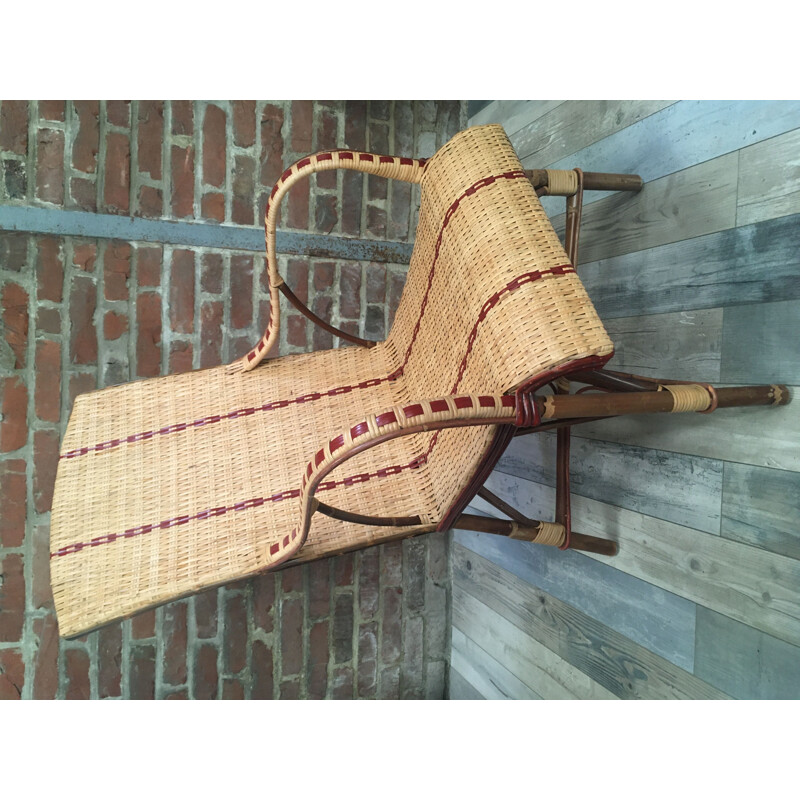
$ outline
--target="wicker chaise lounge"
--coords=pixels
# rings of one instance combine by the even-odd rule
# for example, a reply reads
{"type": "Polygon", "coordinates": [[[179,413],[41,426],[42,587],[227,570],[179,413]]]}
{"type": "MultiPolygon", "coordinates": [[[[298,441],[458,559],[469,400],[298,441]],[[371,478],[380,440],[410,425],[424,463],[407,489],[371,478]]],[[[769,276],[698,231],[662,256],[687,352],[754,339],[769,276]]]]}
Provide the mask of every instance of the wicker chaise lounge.
{"type": "Polygon", "coordinates": [[[62,446],[51,520],[51,576],[61,635],[71,637],[185,595],[275,568],[457,525],[549,544],[614,554],[616,544],[570,531],[568,470],[569,426],[589,418],[649,411],[709,411],[721,406],[786,403],[789,392],[778,386],[723,389],[628,376],[601,369],[613,353],[613,346],[574,269],[583,189],[639,189],[637,177],[584,174],[579,171],[525,173],[501,126],[489,125],[460,132],[428,161],[347,151],[326,152],[304,158],[286,171],[271,194],[266,223],[272,317],[265,335],[245,358],[226,366],[115,386],[77,398],[62,446]],[[416,241],[405,290],[392,328],[385,342],[265,360],[278,335],[280,292],[299,305],[277,272],[274,234],[279,203],[292,184],[313,172],[339,167],[422,184],[416,241]],[[480,486],[514,434],[558,427],[559,470],[555,522],[528,520],[480,486]],[[536,195],[546,192],[568,196],[566,252],[536,195]],[[477,492],[511,516],[512,522],[477,518],[462,512],[477,492]],[[569,394],[570,381],[596,387],[593,393],[569,394]]]}

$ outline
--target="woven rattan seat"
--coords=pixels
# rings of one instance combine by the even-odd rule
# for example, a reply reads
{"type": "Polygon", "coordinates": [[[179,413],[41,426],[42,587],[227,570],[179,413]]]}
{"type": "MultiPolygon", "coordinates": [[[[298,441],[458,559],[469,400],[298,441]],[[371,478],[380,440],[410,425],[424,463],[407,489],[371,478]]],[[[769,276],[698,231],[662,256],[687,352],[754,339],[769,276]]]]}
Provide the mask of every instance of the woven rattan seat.
{"type": "Polygon", "coordinates": [[[520,394],[579,367],[599,367],[613,354],[611,343],[501,126],[491,125],[460,132],[428,162],[339,151],[310,157],[289,168],[273,192],[267,222],[273,316],[267,333],[247,357],[230,365],[112,387],[77,398],[62,446],[52,511],[50,568],[61,635],[72,636],[187,594],[259,573],[289,561],[306,561],[446,524],[470,500],[468,494],[498,437],[498,424],[413,433],[368,449],[364,444],[404,427],[469,417],[516,420],[525,412],[520,394]],[[336,167],[356,169],[421,183],[421,205],[414,251],[402,300],[387,340],[371,348],[353,347],[265,360],[277,333],[280,277],[271,251],[276,206],[290,183],[311,171],[336,167]],[[383,517],[418,516],[416,526],[363,525],[313,513],[313,488],[319,501],[357,514],[383,517]],[[338,465],[342,452],[352,456],[338,465]]]}

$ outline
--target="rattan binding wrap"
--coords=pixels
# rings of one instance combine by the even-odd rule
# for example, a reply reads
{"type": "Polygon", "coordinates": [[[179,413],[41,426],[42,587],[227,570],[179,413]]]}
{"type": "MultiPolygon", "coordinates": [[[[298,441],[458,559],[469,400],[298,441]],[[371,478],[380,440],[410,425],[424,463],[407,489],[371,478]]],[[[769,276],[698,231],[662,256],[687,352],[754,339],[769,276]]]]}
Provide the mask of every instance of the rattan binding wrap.
{"type": "MultiPolygon", "coordinates": [[[[501,126],[491,125],[460,132],[426,163],[411,160],[371,161],[401,179],[421,180],[421,205],[415,246],[404,292],[389,338],[374,348],[347,348],[261,361],[278,326],[277,315],[254,357],[221,367],[116,386],[77,398],[62,446],[51,520],[51,573],[61,635],[72,636],[170,600],[264,571],[288,560],[305,561],[397,537],[398,528],[355,525],[308,512],[304,492],[326,443],[389,409],[406,409],[432,397],[504,395],[538,375],[567,367],[576,359],[609,357],[613,348],[501,126]]],[[[495,425],[410,434],[358,452],[321,479],[315,495],[328,504],[366,516],[419,516],[424,526],[440,522],[486,453],[495,425]]],[[[311,158],[285,175],[270,204],[278,205],[282,188],[304,171],[346,165],[340,160],[311,158]]],[[[279,285],[272,252],[269,285],[279,285]]]]}

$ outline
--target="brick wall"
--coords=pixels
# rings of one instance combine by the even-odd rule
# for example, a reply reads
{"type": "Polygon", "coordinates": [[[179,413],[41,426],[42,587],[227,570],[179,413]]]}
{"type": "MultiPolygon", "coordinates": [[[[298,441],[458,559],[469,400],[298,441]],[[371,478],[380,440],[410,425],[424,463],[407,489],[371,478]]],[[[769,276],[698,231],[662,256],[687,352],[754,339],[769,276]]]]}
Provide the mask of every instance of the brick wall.
{"type": "MultiPolygon", "coordinates": [[[[242,355],[261,333],[269,311],[263,256],[254,252],[0,231],[0,499],[0,698],[274,698],[444,697],[448,642],[448,561],[446,537],[438,534],[289,569],[182,600],[70,642],[59,639],[48,577],[49,513],[60,438],[77,394],[128,380],[216,365],[242,355]]],[[[464,105],[459,102],[319,101],[235,102],[3,101],[0,105],[0,204],[76,210],[116,215],[248,225],[258,224],[271,184],[289,162],[314,150],[342,146],[403,155],[428,156],[464,124],[464,105]]],[[[418,188],[351,173],[325,173],[294,191],[283,209],[282,229],[402,241],[413,237],[418,188]]],[[[292,289],[320,315],[366,338],[384,338],[401,293],[406,266],[281,255],[281,269],[292,289]]],[[[331,336],[285,308],[280,353],[339,346],[331,336]]]]}

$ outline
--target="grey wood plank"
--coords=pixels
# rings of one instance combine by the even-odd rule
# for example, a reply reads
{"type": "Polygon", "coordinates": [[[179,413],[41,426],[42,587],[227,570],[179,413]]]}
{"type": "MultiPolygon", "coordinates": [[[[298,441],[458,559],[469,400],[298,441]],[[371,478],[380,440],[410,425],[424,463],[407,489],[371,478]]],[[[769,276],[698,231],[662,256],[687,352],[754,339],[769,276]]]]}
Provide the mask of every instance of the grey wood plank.
{"type": "MultiPolygon", "coordinates": [[[[499,698],[552,699],[617,699],[611,692],[498,613],[464,591],[454,609],[453,652],[469,650],[469,660],[476,665],[486,665],[487,676],[502,694],[499,698]]],[[[482,693],[488,697],[492,696],[482,689],[482,693]]]]}
{"type": "Polygon", "coordinates": [[[530,124],[564,102],[563,100],[496,100],[470,118],[469,125],[473,126],[494,123],[501,123],[510,137],[521,129],[530,124]]]}
{"type": "Polygon", "coordinates": [[[725,383],[740,384],[762,384],[767,383],[800,384],[800,300],[787,300],[782,302],[755,304],[729,307],[724,310],[720,380],[725,383]]]}
{"type": "Polygon", "coordinates": [[[541,700],[541,696],[507,668],[506,662],[500,663],[456,627],[452,629],[452,639],[451,662],[455,668],[463,673],[485,700],[508,700],[512,699],[541,700]]]}
{"type": "Polygon", "coordinates": [[[580,277],[602,319],[712,308],[749,303],[768,302],[800,298],[800,214],[698,237],[585,264],[580,268],[580,277]]]}
{"type": "Polygon", "coordinates": [[[624,699],[695,698],[715,699],[726,697],[724,693],[622,635],[593,618],[528,583],[455,542],[452,553],[453,583],[453,609],[459,608],[463,594],[468,593],[497,612],[617,696],[624,699]]]}
{"type": "Polygon", "coordinates": [[[608,364],[609,368],[641,375],[691,381],[713,382],[719,380],[722,342],[723,308],[684,310],[679,312],[615,318],[605,321],[605,327],[615,346],[615,355],[608,364]]]}
{"type": "Polygon", "coordinates": [[[800,473],[731,463],[724,463],[721,532],[723,537],[753,545],[791,558],[800,559],[800,473]]]}
{"type": "MultiPolygon", "coordinates": [[[[628,100],[589,100],[585,101],[568,101],[519,131],[512,139],[515,150],[526,168],[542,168],[626,127],[631,126],[648,116],[670,105],[676,101],[628,100]]],[[[582,166],[577,163],[571,166],[582,166]]]]}
{"type": "MultiPolygon", "coordinates": [[[[719,534],[723,468],[722,461],[588,439],[573,436],[571,440],[571,490],[573,494],[584,496],[714,534],[719,534]]],[[[544,433],[516,438],[498,462],[497,471],[554,487],[556,483],[555,473],[556,433],[544,433]]]]}
{"type": "MultiPolygon", "coordinates": [[[[736,193],[738,157],[735,152],[652,181],[638,194],[619,193],[584,207],[579,256],[579,263],[584,264],[691,238],[734,227],[736,220],[736,193]]],[[[561,234],[564,224],[564,213],[552,219],[554,227],[561,234]]]]}
{"type": "MultiPolygon", "coordinates": [[[[619,543],[619,553],[612,558],[586,553],[585,557],[612,565],[616,569],[794,644],[800,644],[800,561],[721,537],[711,535],[584,497],[574,496],[571,503],[573,528],[581,533],[614,539],[619,543]]],[[[491,490],[532,518],[540,518],[554,507],[555,489],[496,472],[486,481],[491,490]]]]}
{"type": "Polygon", "coordinates": [[[708,609],[698,608],[697,629],[697,655],[695,673],[701,678],[734,697],[742,699],[800,699],[800,648],[787,643],[708,609]]]}
{"type": "MultiPolygon", "coordinates": [[[[707,100],[683,100],[658,111],[637,122],[593,143],[587,141],[582,149],[552,163],[529,165],[557,169],[571,169],[578,166],[585,171],[640,174],[646,183],[743,148],[742,156],[757,169],[762,168],[770,148],[764,148],[765,152],[747,153],[758,143],[800,127],[800,101],[707,100]]],[[[772,177],[772,198],[781,205],[791,206],[792,199],[779,200],[779,194],[794,187],[790,168],[786,174],[786,184],[781,180],[777,169],[772,177]]],[[[791,140],[781,150],[782,158],[793,157],[796,164],[797,146],[791,152],[791,140]]],[[[585,196],[585,203],[592,204],[610,193],[591,192],[585,196]]],[[[749,220],[739,220],[742,225],[776,215],[766,212],[749,220]]],[[[748,181],[747,187],[757,196],[759,187],[748,181]]],[[[787,213],[797,213],[800,209],[796,207],[787,213]]]]}
{"type": "Polygon", "coordinates": [[[800,212],[800,128],[740,150],[740,156],[737,225],[743,225],[800,212]]]}
{"type": "Polygon", "coordinates": [[[711,414],[665,414],[635,415],[582,424],[577,429],[582,437],[635,445],[660,450],[703,456],[708,458],[800,472],[800,404],[797,387],[789,387],[794,400],[784,407],[754,407],[721,409],[711,414]]]}
{"type": "Polygon", "coordinates": [[[486,700],[475,687],[466,680],[451,664],[449,671],[449,687],[448,700],[486,700]]]}
{"type": "Polygon", "coordinates": [[[484,533],[458,531],[454,539],[529,583],[540,588],[684,669],[691,671],[693,663],[695,609],[693,603],[575,551],[564,551],[484,533]]]}

